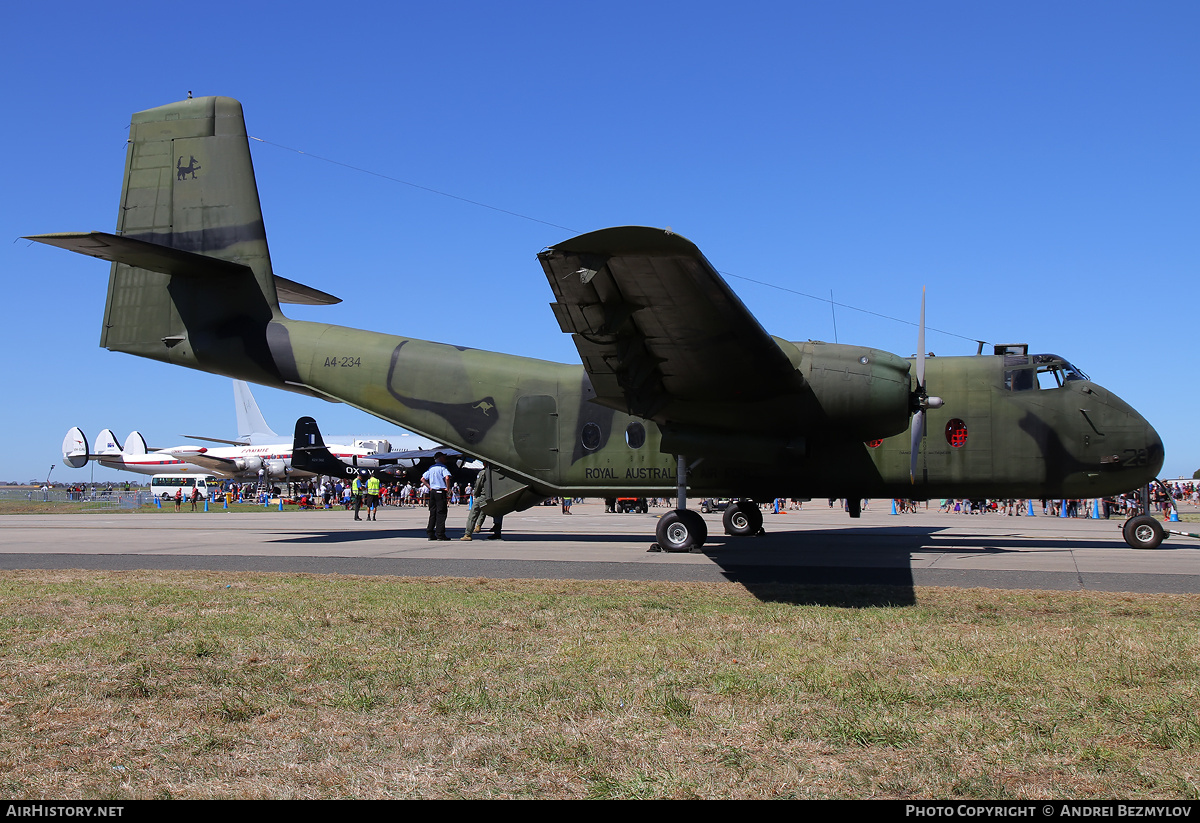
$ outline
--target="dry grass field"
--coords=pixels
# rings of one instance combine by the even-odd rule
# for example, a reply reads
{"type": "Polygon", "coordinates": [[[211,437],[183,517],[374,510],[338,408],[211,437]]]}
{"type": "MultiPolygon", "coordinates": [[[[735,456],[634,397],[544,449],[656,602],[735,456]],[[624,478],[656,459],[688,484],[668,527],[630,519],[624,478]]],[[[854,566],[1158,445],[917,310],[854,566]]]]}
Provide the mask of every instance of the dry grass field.
{"type": "MultiPolygon", "coordinates": [[[[785,587],[752,595],[740,585],[378,578],[208,573],[0,572],[0,794],[13,798],[420,798],[1195,798],[1200,795],[1199,597],[917,589],[915,606],[858,606],[854,592],[785,587]]],[[[863,592],[862,604],[881,602],[878,592],[863,592]]]]}

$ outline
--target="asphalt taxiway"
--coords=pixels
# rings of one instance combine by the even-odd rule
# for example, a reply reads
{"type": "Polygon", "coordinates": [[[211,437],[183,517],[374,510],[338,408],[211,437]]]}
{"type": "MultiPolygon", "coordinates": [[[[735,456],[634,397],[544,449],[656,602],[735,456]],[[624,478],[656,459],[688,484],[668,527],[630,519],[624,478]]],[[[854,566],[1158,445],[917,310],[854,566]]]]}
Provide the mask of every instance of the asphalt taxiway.
{"type": "MultiPolygon", "coordinates": [[[[0,569],[170,569],[515,578],[737,581],[750,585],[781,583],[860,584],[1180,593],[1200,593],[1200,540],[1172,536],[1155,551],[1132,550],[1120,539],[1120,520],[1063,519],[1059,517],[945,514],[935,510],[892,516],[888,501],[879,501],[857,521],[823,501],[812,501],[799,511],[764,515],[766,536],[734,539],[722,534],[719,512],[706,515],[711,536],[701,552],[680,554],[648,552],[659,508],[645,515],[605,513],[600,503],[576,504],[568,516],[555,505],[506,516],[504,541],[461,540],[466,507],[452,507],[448,542],[429,542],[424,534],[425,509],[384,508],[376,522],[355,522],[348,511],[264,511],[260,513],[127,513],[0,516],[0,569]]],[[[1182,524],[1185,530],[1200,531],[1195,524],[1182,524]]]]}

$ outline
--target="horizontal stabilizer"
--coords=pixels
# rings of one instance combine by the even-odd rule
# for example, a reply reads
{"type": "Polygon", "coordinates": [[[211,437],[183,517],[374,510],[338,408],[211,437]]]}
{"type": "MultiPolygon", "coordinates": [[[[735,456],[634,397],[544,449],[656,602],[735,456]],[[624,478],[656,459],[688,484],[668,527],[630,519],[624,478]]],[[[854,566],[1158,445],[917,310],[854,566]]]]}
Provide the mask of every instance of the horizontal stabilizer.
{"type": "Polygon", "coordinates": [[[278,300],[282,303],[309,305],[330,305],[342,302],[340,298],[281,276],[274,274],[274,283],[278,300]]]}
{"type": "MultiPolygon", "coordinates": [[[[24,238],[111,262],[171,275],[187,277],[208,277],[223,275],[253,278],[253,272],[248,266],[210,256],[172,248],[154,243],[104,232],[60,233],[31,236],[24,238]]],[[[311,305],[329,305],[341,302],[340,298],[283,277],[274,276],[277,293],[280,302],[311,305]]]]}

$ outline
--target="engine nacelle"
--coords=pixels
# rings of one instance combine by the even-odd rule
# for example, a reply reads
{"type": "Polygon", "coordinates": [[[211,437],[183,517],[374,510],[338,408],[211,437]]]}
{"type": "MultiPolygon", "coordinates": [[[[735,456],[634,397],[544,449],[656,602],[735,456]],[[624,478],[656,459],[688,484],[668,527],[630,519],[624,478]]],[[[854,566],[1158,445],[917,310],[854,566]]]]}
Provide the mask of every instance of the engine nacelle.
{"type": "Polygon", "coordinates": [[[805,376],[827,420],[845,434],[867,441],[893,436],[907,430],[910,421],[912,389],[910,374],[911,365],[908,360],[882,350],[833,344],[808,343],[796,345],[805,355],[805,376]]]}
{"type": "Polygon", "coordinates": [[[282,459],[273,459],[265,462],[265,469],[268,477],[280,479],[285,477],[291,472],[291,468],[287,461],[282,459]]]}
{"type": "Polygon", "coordinates": [[[235,465],[239,472],[248,472],[257,474],[258,471],[263,468],[263,461],[260,457],[254,456],[248,456],[235,459],[235,465]]]}

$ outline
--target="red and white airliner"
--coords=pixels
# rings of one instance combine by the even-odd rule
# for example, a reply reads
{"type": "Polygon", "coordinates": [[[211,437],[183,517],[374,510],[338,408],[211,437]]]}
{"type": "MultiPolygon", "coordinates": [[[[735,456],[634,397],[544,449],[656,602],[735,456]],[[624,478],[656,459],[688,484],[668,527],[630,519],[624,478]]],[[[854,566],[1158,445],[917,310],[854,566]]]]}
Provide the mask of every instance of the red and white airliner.
{"type": "MultiPolygon", "coordinates": [[[[238,441],[187,435],[193,439],[225,444],[217,447],[187,445],[151,450],[140,432],[133,431],[121,445],[110,428],[102,430],[96,439],[93,451],[79,426],[70,429],[63,441],[62,451],[64,464],[73,468],[82,468],[92,459],[109,468],[145,474],[209,474],[221,477],[257,477],[261,474],[268,478],[309,477],[312,473],[292,468],[292,442],[286,442],[268,427],[246,383],[234,380],[234,393],[239,435],[238,441]]],[[[328,444],[329,451],[346,462],[366,466],[369,456],[392,451],[390,441],[380,440],[355,440],[353,445],[328,444]]],[[[414,443],[413,448],[426,448],[430,446],[414,443]]]]}

